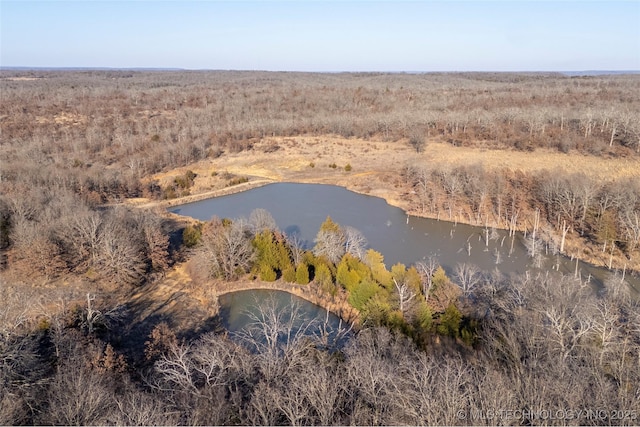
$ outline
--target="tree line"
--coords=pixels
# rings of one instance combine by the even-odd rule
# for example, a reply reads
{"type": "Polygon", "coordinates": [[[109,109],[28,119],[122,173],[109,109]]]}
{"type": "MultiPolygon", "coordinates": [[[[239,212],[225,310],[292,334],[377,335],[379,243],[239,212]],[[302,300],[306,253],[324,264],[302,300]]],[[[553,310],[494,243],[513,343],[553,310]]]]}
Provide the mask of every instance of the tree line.
{"type": "Polygon", "coordinates": [[[461,221],[484,227],[498,227],[514,232],[518,230],[532,232],[534,238],[541,241],[539,248],[546,248],[547,252],[568,254],[565,245],[568,235],[586,243],[576,255],[611,268],[613,256],[621,256],[625,265],[637,269],[638,250],[640,246],[640,181],[634,178],[613,178],[607,181],[597,180],[581,173],[573,174],[546,171],[530,174],[504,169],[487,170],[480,165],[468,166],[455,166],[441,165],[433,162],[407,165],[403,174],[404,181],[413,191],[405,196],[412,201],[415,210],[436,218],[452,221],[461,221]]]}

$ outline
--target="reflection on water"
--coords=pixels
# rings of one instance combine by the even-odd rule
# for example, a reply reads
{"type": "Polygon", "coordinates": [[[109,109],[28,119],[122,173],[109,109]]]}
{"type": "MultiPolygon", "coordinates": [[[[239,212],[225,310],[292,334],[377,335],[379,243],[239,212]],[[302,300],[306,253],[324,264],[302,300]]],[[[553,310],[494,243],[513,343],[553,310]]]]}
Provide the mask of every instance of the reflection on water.
{"type": "Polygon", "coordinates": [[[233,337],[239,338],[245,343],[251,343],[257,351],[261,352],[274,346],[284,346],[293,344],[296,340],[311,337],[328,348],[340,347],[350,335],[350,327],[337,316],[320,307],[294,295],[282,291],[272,290],[246,290],[225,294],[219,297],[220,309],[220,316],[225,327],[233,337]]]}
{"type": "MultiPolygon", "coordinates": [[[[450,275],[458,263],[471,263],[486,271],[497,269],[503,274],[522,273],[534,269],[552,270],[575,275],[600,287],[605,280],[619,280],[610,278],[614,273],[563,256],[550,254],[543,247],[537,257],[533,258],[528,255],[524,237],[520,232],[510,237],[507,231],[491,229],[410,216],[400,209],[389,205],[382,199],[355,193],[338,186],[313,184],[278,183],[227,196],[205,200],[172,208],[173,212],[203,220],[207,220],[214,216],[230,218],[248,217],[252,210],[262,208],[270,212],[281,230],[289,234],[298,234],[307,249],[312,247],[314,238],[321,224],[328,215],[341,225],[354,227],[361,231],[368,240],[370,246],[383,254],[387,267],[400,262],[408,265],[434,256],[450,275]]],[[[627,275],[626,281],[640,290],[640,280],[627,275]]]]}

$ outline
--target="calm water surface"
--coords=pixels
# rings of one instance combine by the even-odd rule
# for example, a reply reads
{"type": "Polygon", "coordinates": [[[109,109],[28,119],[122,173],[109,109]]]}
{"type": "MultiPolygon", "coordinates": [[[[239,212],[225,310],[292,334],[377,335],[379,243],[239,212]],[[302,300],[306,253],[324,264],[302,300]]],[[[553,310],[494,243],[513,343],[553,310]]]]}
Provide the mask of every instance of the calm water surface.
{"type": "MultiPolygon", "coordinates": [[[[337,316],[318,306],[294,295],[283,291],[258,289],[233,292],[219,296],[220,310],[220,317],[225,327],[232,335],[242,339],[248,333],[255,329],[257,321],[270,318],[269,314],[275,315],[282,324],[288,324],[292,319],[292,314],[295,310],[291,331],[293,335],[300,333],[306,336],[316,336],[328,345],[341,345],[351,334],[344,332],[348,325],[337,316]]],[[[282,336],[278,339],[284,341],[288,336],[281,329],[282,336]]]]}
{"type": "MultiPolygon", "coordinates": [[[[322,222],[329,216],[341,225],[354,227],[361,231],[367,239],[370,247],[382,253],[388,267],[399,262],[409,265],[434,255],[450,275],[458,263],[473,263],[486,272],[498,268],[503,274],[522,273],[539,267],[544,270],[554,270],[574,274],[576,270],[576,262],[562,256],[554,255],[545,256],[537,266],[527,254],[522,233],[510,238],[505,230],[496,230],[486,245],[484,228],[424,218],[409,216],[400,209],[387,204],[385,200],[352,192],[341,187],[331,185],[311,184],[276,183],[243,192],[174,207],[169,211],[207,221],[214,216],[233,219],[241,217],[248,218],[253,209],[262,208],[271,213],[279,228],[288,234],[297,233],[307,248],[313,247],[313,240],[322,222]]],[[[578,274],[584,279],[591,277],[592,283],[599,285],[612,273],[578,261],[578,274]]],[[[636,279],[627,276],[627,281],[637,289],[640,285],[636,279]]]]}

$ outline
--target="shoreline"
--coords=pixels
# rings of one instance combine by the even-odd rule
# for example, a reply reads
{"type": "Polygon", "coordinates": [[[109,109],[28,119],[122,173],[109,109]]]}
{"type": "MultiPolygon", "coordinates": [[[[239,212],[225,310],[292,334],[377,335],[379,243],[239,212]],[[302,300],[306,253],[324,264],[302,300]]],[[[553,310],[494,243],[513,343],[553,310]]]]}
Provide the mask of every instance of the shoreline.
{"type": "MultiPolygon", "coordinates": [[[[362,190],[352,183],[346,183],[337,177],[333,178],[319,177],[320,179],[307,178],[303,179],[277,179],[262,177],[257,177],[258,179],[234,186],[216,190],[203,192],[191,195],[168,200],[150,201],[146,200],[141,203],[136,203],[134,198],[124,202],[133,206],[143,208],[164,208],[167,215],[174,218],[178,218],[183,221],[189,221],[191,217],[172,213],[165,210],[168,208],[223,196],[235,194],[276,183],[313,184],[338,186],[358,194],[383,199],[387,204],[402,210],[406,215],[457,224],[458,223],[478,227],[483,226],[468,220],[465,216],[460,217],[456,214],[455,219],[442,218],[438,215],[416,211],[405,203],[400,202],[398,198],[402,196],[401,192],[394,193],[393,189],[381,188],[373,194],[362,190]]],[[[584,247],[579,240],[567,239],[568,249],[562,255],[571,258],[577,258],[581,261],[599,268],[603,268],[611,271],[625,269],[633,272],[640,271],[632,265],[627,265],[618,258],[614,258],[611,269],[609,269],[607,260],[601,257],[599,252],[594,251],[592,257],[585,257],[580,254],[580,250],[584,247]]],[[[495,218],[491,227],[501,230],[509,230],[509,228],[495,223],[495,218]]],[[[529,231],[522,227],[516,227],[515,231],[523,233],[529,231]]]]}
{"type": "Polygon", "coordinates": [[[261,179],[215,190],[207,191],[171,199],[160,200],[138,199],[127,199],[122,203],[135,207],[145,209],[163,208],[164,209],[181,205],[198,202],[204,200],[235,194],[264,186],[273,183],[278,182],[271,179],[260,178],[261,179]]]}

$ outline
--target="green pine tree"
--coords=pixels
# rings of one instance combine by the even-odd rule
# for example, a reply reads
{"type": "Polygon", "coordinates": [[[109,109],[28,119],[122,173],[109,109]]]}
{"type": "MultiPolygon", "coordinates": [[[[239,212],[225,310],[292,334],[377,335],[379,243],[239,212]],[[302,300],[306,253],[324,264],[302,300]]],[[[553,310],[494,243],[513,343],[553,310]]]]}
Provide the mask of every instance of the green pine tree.
{"type": "Polygon", "coordinates": [[[296,270],[292,265],[282,270],[282,276],[283,280],[289,283],[295,283],[296,281],[296,270]]]}
{"type": "Polygon", "coordinates": [[[297,266],[296,271],[296,283],[298,284],[305,285],[309,283],[309,269],[306,263],[301,263],[297,266]]]}
{"type": "Polygon", "coordinates": [[[275,281],[277,277],[277,273],[269,266],[264,264],[260,266],[259,276],[261,280],[270,282],[275,281]]]}
{"type": "Polygon", "coordinates": [[[462,316],[458,308],[451,302],[447,307],[444,313],[440,316],[439,323],[436,329],[439,334],[456,338],[459,336],[460,326],[462,316]]]}

